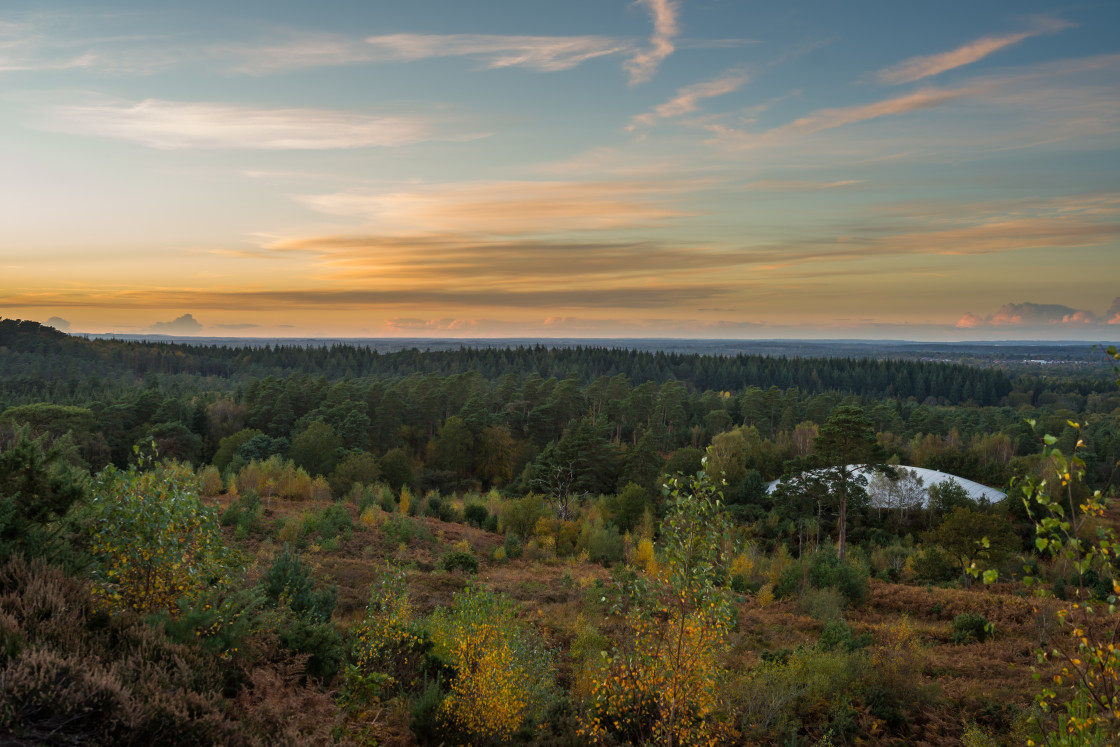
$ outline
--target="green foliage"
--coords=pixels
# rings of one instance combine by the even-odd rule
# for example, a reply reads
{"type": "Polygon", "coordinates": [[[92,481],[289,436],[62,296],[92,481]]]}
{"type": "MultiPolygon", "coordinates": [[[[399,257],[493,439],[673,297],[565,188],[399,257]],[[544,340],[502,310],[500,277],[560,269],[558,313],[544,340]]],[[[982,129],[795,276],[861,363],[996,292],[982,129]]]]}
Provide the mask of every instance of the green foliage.
{"type": "Polygon", "coordinates": [[[27,435],[31,437],[46,436],[49,444],[64,439],[59,443],[73,449],[72,460],[76,466],[87,467],[89,462],[99,468],[104,466],[108,459],[108,447],[102,435],[96,432],[97,425],[94,412],[90,408],[51,404],[46,402],[36,402],[31,404],[7,408],[0,416],[0,429],[10,438],[21,425],[27,430],[27,435]]]}
{"type": "Polygon", "coordinates": [[[345,657],[345,649],[342,637],[335,627],[329,622],[318,622],[306,617],[282,615],[277,630],[279,642],[283,648],[296,654],[306,654],[308,658],[305,668],[306,675],[327,684],[332,681],[345,657]]]}
{"type": "Polygon", "coordinates": [[[212,464],[224,473],[231,465],[240,448],[255,436],[263,435],[261,431],[254,429],[242,429],[236,433],[222,438],[212,460],[212,464]]]}
{"type": "Polygon", "coordinates": [[[936,529],[923,535],[926,541],[936,543],[958,562],[962,577],[969,579],[967,571],[979,562],[986,562],[989,566],[997,564],[1005,557],[1019,547],[1019,541],[1006,517],[996,513],[981,512],[965,507],[959,507],[946,517],[936,529]]]}
{"type": "Polygon", "coordinates": [[[733,594],[725,585],[728,574],[728,560],[737,550],[731,539],[731,525],[723,513],[719,492],[704,471],[696,480],[672,479],[668,489],[668,512],[662,526],[661,550],[655,578],[646,591],[645,584],[630,584],[632,603],[628,617],[632,636],[606,658],[594,678],[587,717],[580,733],[596,741],[682,743],[709,742],[727,729],[718,689],[724,658],[728,649],[727,634],[734,616],[733,594]]]}
{"type": "Polygon", "coordinates": [[[950,639],[955,643],[962,644],[973,641],[980,642],[987,640],[991,626],[989,622],[983,615],[976,613],[963,613],[955,617],[952,623],[953,632],[950,639]]]}
{"type": "Polygon", "coordinates": [[[353,529],[353,521],[349,510],[345,504],[336,503],[325,508],[319,519],[318,531],[324,540],[343,536],[349,536],[353,529]]]}
{"type": "Polygon", "coordinates": [[[689,446],[676,449],[666,462],[663,468],[664,474],[671,476],[678,475],[693,476],[703,468],[703,462],[705,455],[704,450],[689,446]]]}
{"type": "Polygon", "coordinates": [[[418,696],[411,701],[410,708],[409,730],[419,745],[425,746],[446,744],[446,727],[439,722],[439,710],[447,694],[439,678],[427,683],[418,696]]]}
{"type": "Polygon", "coordinates": [[[823,651],[839,650],[853,652],[868,647],[872,641],[871,633],[866,633],[853,637],[853,629],[843,619],[832,619],[826,623],[818,639],[817,648],[823,651]]]}
{"type": "Polygon", "coordinates": [[[920,582],[935,583],[941,583],[951,581],[960,575],[960,568],[959,563],[938,545],[929,545],[913,556],[911,564],[915,574],[915,580],[920,582]]]}
{"type": "Polygon", "coordinates": [[[339,461],[342,441],[331,426],[321,421],[316,421],[293,439],[291,449],[291,459],[299,467],[305,470],[311,475],[330,475],[339,461]]]}
{"type": "Polygon", "coordinates": [[[603,500],[603,505],[607,519],[617,526],[620,532],[628,532],[633,530],[641,521],[647,509],[651,507],[651,499],[645,488],[630,481],[619,493],[608,496],[603,500]]]}
{"type": "Polygon", "coordinates": [[[180,601],[179,615],[173,616],[163,613],[153,616],[154,620],[161,624],[170,639],[183,644],[199,643],[205,648],[228,658],[245,644],[246,640],[269,624],[263,611],[264,600],[258,587],[244,589],[215,589],[204,593],[190,604],[185,600],[180,601]]]}
{"type": "Polygon", "coordinates": [[[547,507],[543,499],[534,493],[530,493],[522,498],[507,502],[502,507],[500,513],[500,523],[506,534],[510,534],[524,540],[531,536],[539,520],[547,514],[547,507]]]}
{"type": "Polygon", "coordinates": [[[30,558],[39,557],[55,561],[64,559],[68,549],[60,537],[61,526],[59,521],[73,505],[85,499],[89,489],[87,477],[69,463],[63,443],[49,443],[45,434],[33,439],[25,427],[0,435],[0,563],[17,554],[30,558]]]}
{"type": "MultiPolygon", "coordinates": [[[[379,465],[382,479],[395,491],[399,491],[405,487],[411,486],[414,480],[413,467],[404,450],[399,448],[393,448],[380,458],[379,465]]],[[[386,508],[387,512],[392,508],[386,508]]]]}
{"type": "Polygon", "coordinates": [[[221,513],[219,521],[222,526],[235,526],[238,532],[244,536],[260,531],[262,526],[262,507],[259,497],[254,490],[248,490],[236,499],[221,513]]]}
{"type": "MultiPolygon", "coordinates": [[[[1044,687],[1036,700],[1052,720],[1043,730],[1048,742],[1063,743],[1070,739],[1115,743],[1120,737],[1120,654],[1116,625],[1094,625],[1098,613],[1093,604],[1080,603],[1059,611],[1060,633],[1049,637],[1047,649],[1040,652],[1040,660],[1054,659],[1061,666],[1053,685],[1069,689],[1063,714],[1057,710],[1058,692],[1050,687],[1044,687]]],[[[1056,479],[1053,484],[1029,479],[1022,487],[1023,498],[1036,529],[1035,545],[1040,553],[1063,557],[1074,567],[1080,589],[1087,587],[1086,576],[1091,572],[1099,578],[1111,576],[1114,580],[1106,599],[1109,615],[1116,615],[1120,587],[1120,536],[1119,532],[1102,522],[1109,504],[1098,490],[1083,498],[1080,494],[1086,466],[1079,452],[1085,448],[1080,425],[1067,420],[1077,437],[1070,456],[1056,447],[1058,439],[1050,434],[1043,436],[1043,455],[1056,479]],[[1094,533],[1083,531],[1088,520],[1099,522],[1094,533]]],[[[1108,354],[1120,361],[1120,353],[1110,346],[1108,354]]],[[[1034,585],[1036,578],[1026,577],[1023,582],[1034,585]]]]}
{"type": "Polygon", "coordinates": [[[506,559],[515,560],[521,557],[523,553],[523,547],[517,535],[510,534],[506,537],[502,548],[506,559]]]}
{"type": "Polygon", "coordinates": [[[824,717],[830,719],[845,707],[846,696],[854,695],[868,666],[866,654],[846,650],[844,644],[828,647],[803,646],[795,650],[786,658],[765,661],[748,672],[740,673],[728,683],[727,696],[738,719],[738,727],[744,738],[751,743],[775,741],[798,732],[805,714],[824,712],[824,717]]]}
{"type": "Polygon", "coordinates": [[[867,501],[866,478],[854,470],[856,466],[865,465],[879,466],[886,459],[885,451],[878,442],[872,421],[860,407],[843,405],[837,408],[819,430],[813,441],[815,456],[824,467],[821,474],[830,484],[827,499],[838,507],[838,552],[840,560],[845,560],[847,543],[847,514],[849,507],[867,501]]]}
{"type": "Polygon", "coordinates": [[[388,518],[382,526],[382,531],[395,542],[399,544],[410,544],[413,539],[419,538],[431,541],[432,536],[427,527],[411,518],[394,514],[388,518]]]}
{"type": "Polygon", "coordinates": [[[328,682],[335,676],[344,657],[343,639],[330,621],[339,598],[336,586],[316,590],[310,566],[302,562],[298,555],[286,544],[277,555],[261,582],[260,589],[266,604],[278,610],[276,626],[280,646],[294,653],[309,655],[305,671],[309,677],[328,682]]]}
{"type": "Polygon", "coordinates": [[[332,495],[339,497],[348,495],[355,484],[371,485],[377,482],[381,474],[379,463],[372,453],[362,451],[351,451],[335,467],[328,480],[332,495]]]}
{"type": "Polygon", "coordinates": [[[969,496],[968,492],[952,477],[942,482],[930,485],[928,489],[930,512],[936,516],[945,515],[959,508],[976,508],[976,503],[969,496]]]}
{"type": "Polygon", "coordinates": [[[468,574],[477,574],[478,570],[478,561],[474,554],[465,550],[451,550],[443,555],[440,561],[440,567],[449,572],[456,570],[460,570],[468,574]]]}
{"type": "Polygon", "coordinates": [[[467,523],[478,528],[482,528],[483,526],[490,517],[490,513],[486,506],[478,503],[468,503],[464,508],[464,518],[467,523]]]}
{"type": "Polygon", "coordinates": [[[798,599],[798,607],[800,611],[816,620],[828,623],[842,619],[843,611],[847,601],[843,594],[837,588],[831,587],[820,588],[810,587],[802,591],[798,599]]]}
{"type": "Polygon", "coordinates": [[[834,554],[827,550],[819,550],[810,557],[808,567],[808,579],[810,586],[818,589],[835,588],[850,606],[859,606],[865,601],[869,593],[868,570],[861,562],[854,560],[843,562],[834,554]]]}
{"type": "Polygon", "coordinates": [[[841,561],[831,549],[822,548],[797,564],[792,565],[784,571],[774,589],[774,595],[779,598],[788,598],[800,592],[803,593],[811,589],[836,589],[846,605],[858,606],[865,601],[869,592],[869,576],[867,568],[859,560],[851,559],[847,562],[841,561]]]}
{"type": "Polygon", "coordinates": [[[162,463],[143,473],[135,466],[123,471],[110,467],[98,474],[92,496],[79,516],[89,536],[89,551],[93,558],[93,593],[100,606],[115,613],[130,609],[142,613],[165,612],[173,616],[178,615],[183,600],[194,600],[211,588],[229,582],[236,562],[222,541],[216,506],[206,505],[200,498],[195,474],[187,466],[162,463]]]}
{"type": "Polygon", "coordinates": [[[551,653],[535,630],[517,619],[515,606],[508,598],[485,591],[468,589],[455,595],[452,606],[437,609],[425,622],[432,639],[434,655],[449,663],[454,672],[447,696],[438,708],[438,721],[446,727],[445,736],[464,735],[470,743],[508,739],[524,726],[541,722],[555,698],[555,672],[551,653]]]}
{"type": "Polygon", "coordinates": [[[623,538],[616,527],[612,524],[604,524],[601,520],[594,522],[584,522],[578,539],[577,548],[587,551],[590,561],[609,566],[622,560],[624,556],[624,543],[623,538]]]}
{"type": "Polygon", "coordinates": [[[325,623],[330,621],[337,603],[338,593],[337,587],[333,586],[316,591],[310,565],[302,562],[298,553],[285,544],[281,552],[277,554],[261,582],[260,587],[266,601],[273,607],[284,607],[298,618],[317,623],[325,623]]]}

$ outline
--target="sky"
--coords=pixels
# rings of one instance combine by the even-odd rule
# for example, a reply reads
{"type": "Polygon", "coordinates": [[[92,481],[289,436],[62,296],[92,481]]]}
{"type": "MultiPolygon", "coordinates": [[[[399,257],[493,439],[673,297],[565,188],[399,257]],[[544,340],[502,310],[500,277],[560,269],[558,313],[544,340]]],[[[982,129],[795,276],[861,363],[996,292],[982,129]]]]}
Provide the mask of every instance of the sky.
{"type": "Polygon", "coordinates": [[[1114,0],[903,3],[716,0],[480,0],[197,2],[5,0],[0,6],[0,316],[36,320],[73,332],[147,332],[217,336],[470,337],[888,338],[921,340],[1074,339],[1115,342],[1120,334],[1120,4],[1114,0]]]}

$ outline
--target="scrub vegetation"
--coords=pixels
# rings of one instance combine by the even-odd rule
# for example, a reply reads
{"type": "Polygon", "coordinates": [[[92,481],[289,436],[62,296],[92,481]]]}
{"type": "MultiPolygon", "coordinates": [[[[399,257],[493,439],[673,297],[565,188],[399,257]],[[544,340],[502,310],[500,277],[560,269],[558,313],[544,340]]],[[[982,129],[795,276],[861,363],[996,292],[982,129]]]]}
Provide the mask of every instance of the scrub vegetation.
{"type": "Polygon", "coordinates": [[[1120,736],[1116,641],[1118,581],[1113,472],[1120,456],[1120,394],[1110,367],[1053,366],[1045,378],[979,362],[676,355],[595,349],[530,349],[388,354],[352,348],[213,348],[73,339],[29,322],[0,321],[0,742],[17,744],[802,744],[1111,744],[1120,736]],[[954,482],[916,487],[905,466],[935,469],[1009,491],[1003,502],[975,501],[954,482]]]}

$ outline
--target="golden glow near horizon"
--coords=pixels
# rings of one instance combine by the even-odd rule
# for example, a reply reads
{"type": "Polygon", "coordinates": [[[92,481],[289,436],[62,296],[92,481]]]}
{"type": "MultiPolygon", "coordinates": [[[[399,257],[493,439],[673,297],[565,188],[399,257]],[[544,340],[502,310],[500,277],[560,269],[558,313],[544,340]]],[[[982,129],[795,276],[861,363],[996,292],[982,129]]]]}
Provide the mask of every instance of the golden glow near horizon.
{"type": "Polygon", "coordinates": [[[327,2],[313,19],[298,5],[250,3],[238,10],[157,11],[126,1],[93,12],[65,3],[19,3],[0,12],[0,107],[0,316],[34,319],[85,332],[159,332],[221,336],[887,337],[921,339],[1048,337],[1106,339],[1120,327],[1120,42],[1105,29],[1120,26],[1120,8],[1105,6],[1056,14],[1018,2],[856,11],[796,3],[792,11],[667,0],[541,4],[511,12],[504,4],[423,1],[386,10],[327,2]]]}

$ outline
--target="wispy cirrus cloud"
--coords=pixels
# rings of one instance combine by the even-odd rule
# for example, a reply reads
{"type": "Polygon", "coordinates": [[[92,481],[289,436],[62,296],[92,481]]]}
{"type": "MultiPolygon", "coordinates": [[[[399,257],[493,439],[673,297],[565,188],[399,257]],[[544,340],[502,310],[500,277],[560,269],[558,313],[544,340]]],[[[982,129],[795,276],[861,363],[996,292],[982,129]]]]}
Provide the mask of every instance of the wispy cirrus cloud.
{"type": "Polygon", "coordinates": [[[652,79],[661,63],[675,51],[674,39],[680,32],[678,17],[679,11],[679,0],[635,0],[635,5],[641,5],[647,8],[653,20],[654,30],[649,40],[650,46],[634,53],[632,57],[625,62],[624,67],[630,75],[630,84],[635,85],[646,82],[652,79]]]}
{"type": "Polygon", "coordinates": [[[655,107],[650,111],[634,117],[628,127],[630,132],[641,126],[653,126],[657,121],[677,117],[696,111],[701,101],[735,92],[748,82],[749,76],[743,71],[729,71],[711,80],[701,82],[680,88],[673,97],[655,107]]]}
{"type": "Polygon", "coordinates": [[[812,191],[832,189],[847,187],[864,183],[864,180],[853,179],[830,181],[819,181],[784,179],[763,179],[750,182],[744,185],[744,189],[773,192],[802,191],[812,191]]]}
{"type": "Polygon", "coordinates": [[[374,60],[374,51],[360,39],[339,34],[313,33],[283,34],[273,42],[217,47],[214,51],[220,58],[234,58],[234,71],[254,75],[263,75],[310,68],[346,65],[374,60]]]}
{"type": "Polygon", "coordinates": [[[952,89],[923,89],[907,94],[867,104],[842,107],[821,109],[807,116],[799,118],[775,131],[780,134],[788,133],[804,135],[878,118],[905,114],[916,111],[931,109],[958,99],[979,94],[980,89],[972,87],[952,89]]]}
{"type": "Polygon", "coordinates": [[[758,132],[713,118],[691,122],[711,133],[705,144],[722,148],[730,155],[737,152],[755,154],[762,149],[787,157],[789,147],[801,148],[805,139],[813,136],[817,143],[816,157],[824,163],[831,150],[851,164],[855,152],[866,154],[859,162],[901,157],[914,161],[935,153],[955,153],[957,158],[972,149],[990,152],[1019,148],[1063,147],[1067,143],[1095,144],[1120,133],[1120,99],[1117,95],[1117,74],[1120,70],[1120,55],[1113,53],[1022,66],[972,78],[952,87],[928,87],[866,103],[819,109],[758,132]],[[921,112],[937,112],[952,107],[931,126],[931,118],[916,116],[921,112]],[[911,114],[904,128],[889,120],[911,114]],[[964,123],[981,116],[984,126],[970,126],[964,123]],[[850,126],[868,123],[865,128],[850,126]]]}
{"type": "Polygon", "coordinates": [[[936,108],[955,101],[980,95],[991,89],[991,85],[975,85],[950,89],[928,88],[874,102],[849,106],[820,109],[787,123],[759,133],[753,133],[723,125],[717,122],[703,123],[703,127],[714,135],[707,144],[724,146],[733,149],[748,149],[780,144],[801,139],[812,134],[862,122],[936,108]]]}
{"type": "Polygon", "coordinates": [[[601,36],[534,36],[467,34],[440,35],[401,33],[366,38],[365,43],[373,50],[370,59],[413,61],[432,58],[464,56],[482,58],[487,68],[524,67],[540,71],[557,71],[570,69],[590,59],[632,52],[633,45],[631,41],[601,36]]]}
{"type": "Polygon", "coordinates": [[[332,110],[301,108],[261,108],[209,102],[182,102],[148,99],[140,102],[114,101],[52,107],[48,112],[43,127],[47,130],[130,141],[155,149],[183,149],[316,150],[382,146],[399,146],[418,142],[433,137],[431,124],[417,118],[367,115],[332,110]]]}
{"type": "Polygon", "coordinates": [[[571,230],[596,230],[651,225],[672,218],[691,214],[669,201],[707,184],[698,180],[670,181],[619,180],[615,181],[497,181],[426,185],[402,191],[376,192],[353,191],[299,196],[298,201],[315,210],[333,215],[363,218],[388,232],[446,231],[492,235],[540,234],[571,230]]]}
{"type": "Polygon", "coordinates": [[[72,44],[61,44],[44,33],[38,23],[9,21],[0,23],[0,72],[61,70],[92,67],[98,60],[98,56],[92,50],[76,47],[72,44]]]}
{"type": "Polygon", "coordinates": [[[1022,32],[987,36],[969,42],[955,49],[936,54],[914,57],[880,71],[876,77],[881,82],[891,84],[907,83],[929,77],[979,61],[992,54],[1031,37],[1058,32],[1076,25],[1063,20],[1046,17],[1036,18],[1031,29],[1022,32]]]}

